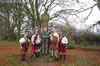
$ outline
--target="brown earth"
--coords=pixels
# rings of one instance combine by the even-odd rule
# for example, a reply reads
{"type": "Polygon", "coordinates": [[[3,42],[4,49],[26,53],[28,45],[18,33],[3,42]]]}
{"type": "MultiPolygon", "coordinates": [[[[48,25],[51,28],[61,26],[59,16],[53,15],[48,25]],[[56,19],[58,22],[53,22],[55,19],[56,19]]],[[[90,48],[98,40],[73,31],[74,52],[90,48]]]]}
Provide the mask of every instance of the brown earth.
{"type": "Polygon", "coordinates": [[[94,65],[98,64],[100,66],[100,49],[95,49],[91,48],[87,49],[89,48],[79,48],[81,49],[77,48],[79,49],[69,50],[66,52],[73,55],[79,56],[83,58],[85,58],[89,60],[94,60],[96,63],[94,65]],[[96,55],[97,54],[99,55],[96,55]]]}
{"type": "MultiPolygon", "coordinates": [[[[89,60],[93,60],[97,62],[93,65],[95,66],[97,64],[100,66],[100,49],[88,49],[82,48],[84,49],[78,48],[71,50],[67,50],[67,53],[70,54],[82,57],[83,58],[85,58],[89,60]]],[[[8,54],[16,53],[19,53],[20,55],[20,49],[18,45],[14,45],[16,46],[12,45],[12,46],[0,46],[0,62],[8,63],[7,62],[10,60],[5,58],[8,54]]],[[[26,62],[31,66],[61,66],[61,63],[57,62],[44,62],[36,61],[36,62],[31,60],[29,57],[29,56],[26,57],[27,61],[26,62]]],[[[69,56],[67,56],[67,62],[72,62],[73,60],[73,58],[69,56]]],[[[19,56],[16,58],[14,59],[19,60],[19,56]]],[[[30,51],[30,47],[28,52],[29,54],[30,51]]],[[[7,65],[8,64],[6,64],[6,65],[7,65]]]]}

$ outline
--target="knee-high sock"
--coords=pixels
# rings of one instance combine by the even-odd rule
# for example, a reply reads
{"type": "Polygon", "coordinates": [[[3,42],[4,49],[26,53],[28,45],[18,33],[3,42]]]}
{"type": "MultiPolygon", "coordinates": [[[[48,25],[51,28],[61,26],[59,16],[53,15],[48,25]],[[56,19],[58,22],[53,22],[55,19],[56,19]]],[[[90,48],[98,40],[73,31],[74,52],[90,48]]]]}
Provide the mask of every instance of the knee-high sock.
{"type": "Polygon", "coordinates": [[[54,56],[56,56],[56,50],[52,50],[54,51],[54,56]]]}
{"type": "Polygon", "coordinates": [[[64,59],[65,62],[66,59],[66,55],[63,55],[64,59]]]}
{"type": "Polygon", "coordinates": [[[26,55],[27,54],[24,54],[24,60],[26,55]]]}
{"type": "Polygon", "coordinates": [[[62,56],[63,55],[59,54],[59,60],[62,60],[62,56]]]}
{"type": "Polygon", "coordinates": [[[38,57],[38,53],[36,51],[35,56],[38,57]]]}
{"type": "Polygon", "coordinates": [[[40,56],[40,52],[38,52],[38,58],[40,56]]]}
{"type": "Polygon", "coordinates": [[[53,56],[53,48],[51,51],[51,56],[53,56]]]}
{"type": "Polygon", "coordinates": [[[23,54],[25,53],[21,54],[21,60],[24,60],[25,58],[25,54],[23,54]]]}

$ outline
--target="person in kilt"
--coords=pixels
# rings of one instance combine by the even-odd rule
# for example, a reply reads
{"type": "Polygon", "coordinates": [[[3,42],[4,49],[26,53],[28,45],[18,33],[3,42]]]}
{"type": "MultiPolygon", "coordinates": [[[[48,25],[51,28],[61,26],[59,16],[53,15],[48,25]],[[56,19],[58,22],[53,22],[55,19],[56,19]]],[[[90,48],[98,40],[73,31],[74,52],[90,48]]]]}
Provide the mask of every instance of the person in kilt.
{"type": "Polygon", "coordinates": [[[35,52],[35,56],[38,57],[40,56],[40,45],[41,39],[38,33],[38,32],[37,30],[36,34],[33,35],[31,39],[32,43],[34,47],[35,52]]]}
{"type": "Polygon", "coordinates": [[[56,52],[58,46],[58,44],[57,46],[59,38],[59,34],[55,31],[55,28],[54,28],[50,30],[50,45],[51,57],[57,57],[57,53],[56,55],[57,51],[56,52]]]}
{"type": "Polygon", "coordinates": [[[60,32],[60,37],[58,45],[58,51],[59,57],[59,61],[64,62],[65,62],[66,58],[66,49],[67,51],[66,47],[68,43],[68,40],[65,35],[64,37],[62,32],[61,34],[60,32]]]}
{"type": "Polygon", "coordinates": [[[21,51],[21,61],[25,61],[25,57],[28,50],[28,48],[30,40],[29,40],[26,32],[24,35],[24,37],[23,37],[19,40],[21,51]]]}

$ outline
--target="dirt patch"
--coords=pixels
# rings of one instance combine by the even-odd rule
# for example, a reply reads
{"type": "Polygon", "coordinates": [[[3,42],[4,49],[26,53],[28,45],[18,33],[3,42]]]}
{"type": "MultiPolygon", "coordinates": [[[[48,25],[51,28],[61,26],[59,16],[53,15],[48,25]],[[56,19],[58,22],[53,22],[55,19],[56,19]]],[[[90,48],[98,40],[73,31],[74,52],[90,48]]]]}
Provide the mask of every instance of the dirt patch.
{"type": "MultiPolygon", "coordinates": [[[[36,61],[31,61],[33,60],[28,57],[30,56],[26,56],[26,61],[24,61],[30,65],[28,66],[61,66],[61,63],[57,62],[48,62],[36,61]]],[[[21,56],[17,57],[17,60],[20,61],[20,57],[21,56]]]]}
{"type": "Polygon", "coordinates": [[[68,63],[73,62],[74,62],[74,59],[70,56],[66,56],[67,59],[66,60],[68,63]]]}
{"type": "Polygon", "coordinates": [[[31,62],[31,66],[60,66],[62,65],[57,62],[41,62],[37,61],[39,62],[31,62]]]}
{"type": "MultiPolygon", "coordinates": [[[[91,48],[92,49],[82,48],[78,48],[71,50],[67,50],[67,54],[69,54],[81,57],[81,58],[85,58],[86,59],[95,61],[95,64],[92,66],[97,66],[95,65],[100,66],[100,50],[99,49],[95,49],[91,48]]],[[[18,53],[20,55],[20,49],[19,45],[13,44],[15,45],[7,46],[0,46],[0,62],[3,63],[7,63],[4,65],[8,65],[7,64],[9,60],[10,59],[6,59],[6,55],[7,56],[11,54],[15,54],[18,53]]],[[[55,62],[56,61],[52,62],[47,62],[33,61],[29,58],[30,52],[31,47],[29,47],[28,54],[27,58],[26,56],[27,61],[26,62],[31,66],[61,66],[61,63],[57,62],[59,61],[55,62]]],[[[70,56],[67,56],[67,61],[68,63],[76,61],[70,56]]],[[[20,56],[19,56],[18,56],[14,59],[18,61],[19,61],[20,56]]]]}
{"type": "Polygon", "coordinates": [[[20,51],[20,50],[19,46],[10,46],[6,47],[0,47],[0,55],[4,55],[2,56],[7,55],[11,53],[19,53],[20,51]]]}
{"type": "Polygon", "coordinates": [[[93,49],[81,48],[83,49],[76,48],[78,49],[71,50],[67,50],[67,53],[74,55],[79,56],[83,58],[85,58],[89,60],[92,60],[96,62],[94,65],[99,65],[100,66],[100,55],[96,56],[98,55],[95,55],[100,53],[99,49],[93,49]]]}

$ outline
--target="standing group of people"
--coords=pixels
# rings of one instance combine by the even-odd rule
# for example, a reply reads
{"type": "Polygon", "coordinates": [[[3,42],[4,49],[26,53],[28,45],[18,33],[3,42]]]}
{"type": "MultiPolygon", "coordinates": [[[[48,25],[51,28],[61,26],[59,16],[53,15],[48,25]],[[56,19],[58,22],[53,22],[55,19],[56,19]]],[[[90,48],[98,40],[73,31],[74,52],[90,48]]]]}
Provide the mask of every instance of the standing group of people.
{"type": "MultiPolygon", "coordinates": [[[[48,54],[50,50],[51,57],[57,57],[57,53],[58,53],[59,61],[65,61],[66,59],[66,47],[68,43],[68,41],[66,37],[64,36],[62,32],[61,32],[58,34],[55,30],[55,28],[53,28],[48,32],[47,28],[43,28],[43,30],[40,34],[40,36],[37,30],[36,33],[32,36],[31,41],[32,45],[31,52],[31,58],[35,55],[37,57],[39,57],[41,53],[42,56],[47,55],[48,55],[48,54]]],[[[24,61],[25,60],[25,56],[28,49],[28,46],[30,41],[27,36],[27,34],[24,34],[24,37],[19,40],[21,49],[21,60],[24,61]]]]}

